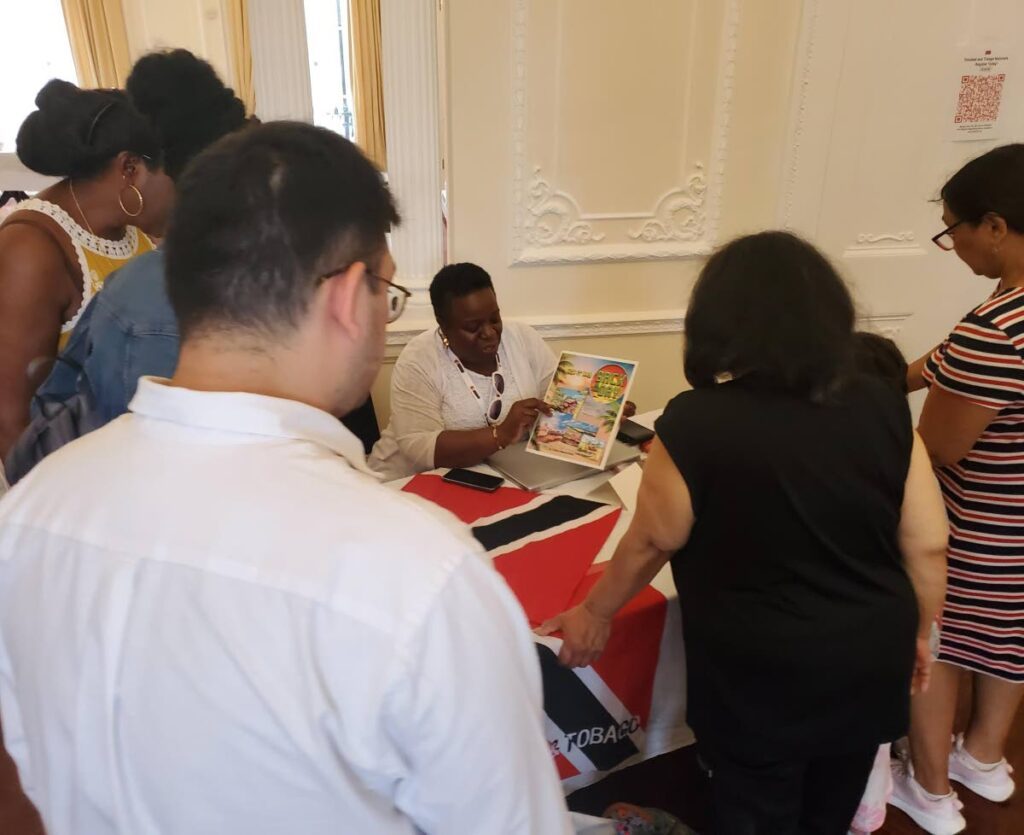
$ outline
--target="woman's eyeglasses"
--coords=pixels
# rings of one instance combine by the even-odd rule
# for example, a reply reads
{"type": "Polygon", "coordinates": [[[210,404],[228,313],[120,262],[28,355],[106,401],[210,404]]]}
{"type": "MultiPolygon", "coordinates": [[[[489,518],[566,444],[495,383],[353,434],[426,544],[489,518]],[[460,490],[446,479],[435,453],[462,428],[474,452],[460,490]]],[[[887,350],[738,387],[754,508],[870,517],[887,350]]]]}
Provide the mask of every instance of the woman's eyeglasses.
{"type": "Polygon", "coordinates": [[[945,251],[953,251],[955,243],[951,232],[966,221],[960,220],[946,228],[941,232],[930,239],[941,249],[945,251]]]}
{"type": "MultiPolygon", "coordinates": [[[[402,315],[407,301],[413,295],[408,289],[374,272],[367,267],[365,273],[371,277],[387,285],[388,324],[394,322],[402,315]]],[[[348,270],[353,264],[349,264],[318,276],[317,285],[348,270]]]]}

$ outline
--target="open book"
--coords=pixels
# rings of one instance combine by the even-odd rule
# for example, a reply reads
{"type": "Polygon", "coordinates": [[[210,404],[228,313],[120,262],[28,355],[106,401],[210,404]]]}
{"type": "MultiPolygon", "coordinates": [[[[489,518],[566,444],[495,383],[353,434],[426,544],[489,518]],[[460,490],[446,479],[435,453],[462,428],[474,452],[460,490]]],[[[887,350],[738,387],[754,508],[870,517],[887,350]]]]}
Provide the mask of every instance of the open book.
{"type": "Polygon", "coordinates": [[[526,444],[529,452],[598,469],[604,468],[619,426],[637,366],[635,362],[563,351],[543,399],[554,409],[550,416],[540,415],[526,444]]]}

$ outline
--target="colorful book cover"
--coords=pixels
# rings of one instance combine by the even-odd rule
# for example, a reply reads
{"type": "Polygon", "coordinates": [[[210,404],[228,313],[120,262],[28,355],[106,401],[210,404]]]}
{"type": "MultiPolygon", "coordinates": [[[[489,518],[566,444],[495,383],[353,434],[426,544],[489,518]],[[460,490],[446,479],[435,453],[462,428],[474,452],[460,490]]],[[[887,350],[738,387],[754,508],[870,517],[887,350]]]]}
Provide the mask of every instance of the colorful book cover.
{"type": "Polygon", "coordinates": [[[598,469],[604,469],[622,418],[622,413],[637,367],[636,362],[563,351],[543,399],[554,409],[551,415],[539,417],[529,438],[527,449],[537,454],[598,469]]]}

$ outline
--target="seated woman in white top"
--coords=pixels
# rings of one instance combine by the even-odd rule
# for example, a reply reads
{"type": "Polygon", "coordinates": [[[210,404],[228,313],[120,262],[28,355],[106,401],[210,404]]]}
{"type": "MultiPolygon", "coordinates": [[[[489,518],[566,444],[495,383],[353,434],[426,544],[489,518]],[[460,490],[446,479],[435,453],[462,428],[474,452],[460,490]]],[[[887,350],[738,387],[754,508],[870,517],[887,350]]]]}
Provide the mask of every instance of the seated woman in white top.
{"type": "Polygon", "coordinates": [[[442,267],[431,283],[430,296],[438,327],[411,339],[396,362],[391,383],[391,420],[371,453],[370,466],[389,480],[438,467],[464,467],[481,463],[494,452],[520,440],[540,412],[550,413],[550,408],[540,399],[556,366],[556,358],[536,331],[522,323],[503,323],[490,275],[483,268],[469,262],[442,267]]]}

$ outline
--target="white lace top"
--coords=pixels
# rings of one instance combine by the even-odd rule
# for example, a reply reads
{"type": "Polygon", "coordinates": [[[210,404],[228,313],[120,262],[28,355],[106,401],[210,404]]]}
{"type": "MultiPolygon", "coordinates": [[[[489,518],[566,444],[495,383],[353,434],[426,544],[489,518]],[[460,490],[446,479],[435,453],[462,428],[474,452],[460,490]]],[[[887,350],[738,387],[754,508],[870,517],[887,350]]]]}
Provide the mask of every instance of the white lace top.
{"type": "Polygon", "coordinates": [[[137,255],[153,249],[154,245],[148,237],[134,226],[127,226],[124,237],[118,241],[109,240],[90,233],[81,226],[61,207],[53,203],[35,198],[17,204],[16,208],[5,220],[21,211],[34,211],[53,219],[68,236],[74,248],[83,277],[82,302],[73,317],[62,325],[61,335],[69,334],[77,323],[83,311],[109,275],[137,255]]]}
{"type": "MultiPolygon", "coordinates": [[[[446,429],[457,430],[477,429],[487,425],[484,412],[495,397],[491,375],[481,375],[466,368],[467,373],[483,400],[479,401],[470,393],[454,363],[440,364],[445,377],[445,394],[441,403],[442,420],[446,429]]],[[[502,365],[501,371],[505,381],[505,391],[501,398],[502,410],[496,422],[500,423],[507,415],[512,404],[524,398],[517,383],[504,347],[499,345],[499,355],[502,365]]]]}
{"type": "MultiPolygon", "coordinates": [[[[438,337],[435,328],[410,340],[396,362],[391,381],[391,418],[369,458],[370,466],[389,480],[433,468],[435,442],[441,431],[475,429],[486,426],[484,410],[493,398],[490,376],[469,373],[473,382],[484,401],[483,406],[469,391],[438,337]]],[[[506,417],[508,410],[517,400],[542,396],[557,363],[555,356],[534,329],[522,323],[505,320],[499,351],[502,371],[506,381],[506,390],[502,398],[501,421],[506,417]]]]}

